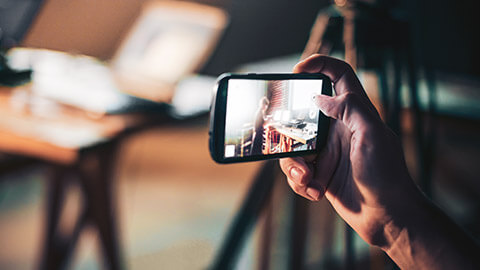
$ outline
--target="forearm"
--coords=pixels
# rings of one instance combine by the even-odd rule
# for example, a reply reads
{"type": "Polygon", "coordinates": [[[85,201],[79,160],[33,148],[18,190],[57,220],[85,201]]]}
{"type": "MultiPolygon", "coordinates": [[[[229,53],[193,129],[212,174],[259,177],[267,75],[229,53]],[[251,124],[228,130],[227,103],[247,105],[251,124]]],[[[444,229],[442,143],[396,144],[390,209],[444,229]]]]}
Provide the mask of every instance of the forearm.
{"type": "Polygon", "coordinates": [[[408,197],[413,199],[405,203],[405,206],[396,210],[391,222],[385,226],[385,235],[388,245],[382,249],[403,269],[480,269],[480,247],[473,239],[468,236],[466,232],[455,223],[421,193],[418,191],[412,196],[408,197]]]}

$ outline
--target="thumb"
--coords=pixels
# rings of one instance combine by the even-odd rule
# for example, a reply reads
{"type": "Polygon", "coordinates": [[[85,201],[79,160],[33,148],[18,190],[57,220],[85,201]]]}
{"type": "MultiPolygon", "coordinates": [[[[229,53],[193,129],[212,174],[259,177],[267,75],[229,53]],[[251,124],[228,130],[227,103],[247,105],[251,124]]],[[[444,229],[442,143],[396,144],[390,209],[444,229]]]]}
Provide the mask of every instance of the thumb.
{"type": "Polygon", "coordinates": [[[359,95],[349,92],[338,96],[332,97],[324,95],[318,95],[314,97],[314,102],[325,115],[332,118],[343,122],[351,132],[362,131],[368,131],[372,126],[377,125],[382,122],[378,115],[378,114],[372,112],[359,95]]]}
{"type": "Polygon", "coordinates": [[[321,199],[325,192],[325,188],[314,181],[313,176],[313,169],[311,164],[309,164],[305,157],[299,157],[295,158],[286,158],[280,159],[280,166],[282,170],[287,177],[287,181],[290,186],[295,193],[313,201],[317,201],[321,199]]]}

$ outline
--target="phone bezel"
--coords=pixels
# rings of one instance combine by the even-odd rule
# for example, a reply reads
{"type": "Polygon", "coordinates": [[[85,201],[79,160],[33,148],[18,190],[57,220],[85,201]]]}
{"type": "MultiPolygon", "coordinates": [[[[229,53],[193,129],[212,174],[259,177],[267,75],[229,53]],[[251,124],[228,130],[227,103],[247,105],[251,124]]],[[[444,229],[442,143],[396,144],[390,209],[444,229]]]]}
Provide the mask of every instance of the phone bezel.
{"type": "Polygon", "coordinates": [[[296,156],[300,156],[314,154],[324,148],[328,134],[329,124],[329,118],[319,111],[319,116],[316,149],[264,155],[224,158],[225,138],[225,121],[226,113],[228,81],[232,79],[272,80],[307,79],[322,79],[322,94],[332,96],[332,84],[329,77],[320,73],[293,73],[247,74],[233,74],[227,73],[221,75],[218,79],[214,91],[210,117],[209,146],[211,155],[214,161],[218,163],[233,163],[273,159],[296,156]]]}

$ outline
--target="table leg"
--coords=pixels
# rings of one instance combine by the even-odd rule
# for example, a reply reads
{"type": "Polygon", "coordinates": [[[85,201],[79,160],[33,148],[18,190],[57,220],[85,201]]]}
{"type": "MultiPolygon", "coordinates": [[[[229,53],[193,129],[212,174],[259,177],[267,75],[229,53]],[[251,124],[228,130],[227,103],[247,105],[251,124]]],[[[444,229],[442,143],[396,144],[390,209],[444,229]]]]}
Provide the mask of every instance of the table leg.
{"type": "Polygon", "coordinates": [[[262,270],[266,270],[270,269],[270,261],[271,257],[273,233],[272,234],[273,226],[273,213],[272,200],[271,198],[265,207],[264,214],[265,215],[263,223],[261,230],[261,234],[258,246],[259,246],[258,266],[257,269],[262,270]]]}
{"type": "Polygon", "coordinates": [[[65,172],[64,168],[57,167],[53,172],[53,176],[49,180],[47,190],[47,212],[46,229],[44,247],[42,257],[43,260],[40,267],[42,269],[57,269],[64,268],[66,261],[63,259],[66,255],[62,248],[59,240],[61,236],[58,229],[60,218],[61,207],[64,200],[65,186],[64,176],[65,172]]]}
{"type": "Polygon", "coordinates": [[[253,227],[256,223],[259,217],[271,196],[271,192],[279,169],[277,161],[273,160],[269,160],[264,163],[253,181],[252,185],[249,190],[227,233],[227,234],[210,268],[208,269],[215,270],[232,269],[235,267],[240,251],[253,227]]]}
{"type": "Polygon", "coordinates": [[[45,236],[45,242],[40,269],[68,269],[70,258],[78,239],[86,224],[89,223],[97,229],[102,246],[103,256],[106,268],[115,270],[123,268],[119,242],[118,232],[116,224],[114,192],[112,187],[113,183],[114,160],[117,143],[113,142],[97,147],[82,154],[78,162],[73,166],[54,166],[54,176],[50,179],[48,189],[47,222],[45,236]],[[59,227],[62,216],[62,210],[67,192],[67,187],[72,180],[77,180],[82,191],[83,201],[82,209],[71,231],[66,232],[59,227]]]}
{"type": "Polygon", "coordinates": [[[305,260],[306,246],[307,233],[308,214],[309,204],[307,200],[295,194],[292,199],[291,214],[291,222],[292,222],[290,230],[289,260],[289,265],[288,269],[305,269],[304,260],[305,260]]]}
{"type": "Polygon", "coordinates": [[[122,258],[120,248],[115,205],[115,199],[113,187],[114,160],[116,149],[116,144],[110,144],[99,150],[93,155],[85,156],[83,165],[80,170],[81,178],[81,182],[83,186],[86,205],[86,211],[89,220],[98,231],[104,256],[104,263],[108,269],[123,269],[122,258]]]}

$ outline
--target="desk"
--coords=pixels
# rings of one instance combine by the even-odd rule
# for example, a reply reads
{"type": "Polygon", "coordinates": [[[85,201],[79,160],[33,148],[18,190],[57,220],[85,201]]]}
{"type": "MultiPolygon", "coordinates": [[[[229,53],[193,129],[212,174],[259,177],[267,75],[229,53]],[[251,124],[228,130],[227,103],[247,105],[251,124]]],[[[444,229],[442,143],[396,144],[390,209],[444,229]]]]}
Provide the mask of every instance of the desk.
{"type": "Polygon", "coordinates": [[[143,114],[96,115],[50,101],[39,99],[31,94],[30,85],[13,88],[0,87],[0,152],[33,158],[53,168],[48,185],[47,221],[40,269],[67,269],[72,251],[83,228],[88,224],[97,229],[100,237],[106,266],[110,269],[122,269],[123,265],[116,225],[115,202],[112,186],[112,174],[115,161],[115,153],[119,144],[128,134],[151,125],[165,118],[164,114],[151,115],[143,114]],[[66,232],[60,226],[62,207],[65,200],[67,184],[75,180],[81,188],[83,205],[77,220],[72,229],[66,232]],[[17,100],[20,95],[23,100],[17,100]]]}
{"type": "Polygon", "coordinates": [[[274,136],[270,133],[277,132],[280,136],[278,143],[280,152],[292,152],[295,141],[304,145],[306,144],[308,149],[312,149],[317,133],[315,132],[308,132],[308,130],[315,130],[315,125],[313,124],[307,123],[307,126],[303,129],[291,127],[287,127],[283,125],[269,125],[267,128],[269,135],[268,134],[269,139],[267,141],[268,144],[266,149],[271,149],[272,142],[271,141],[274,136]]]}

